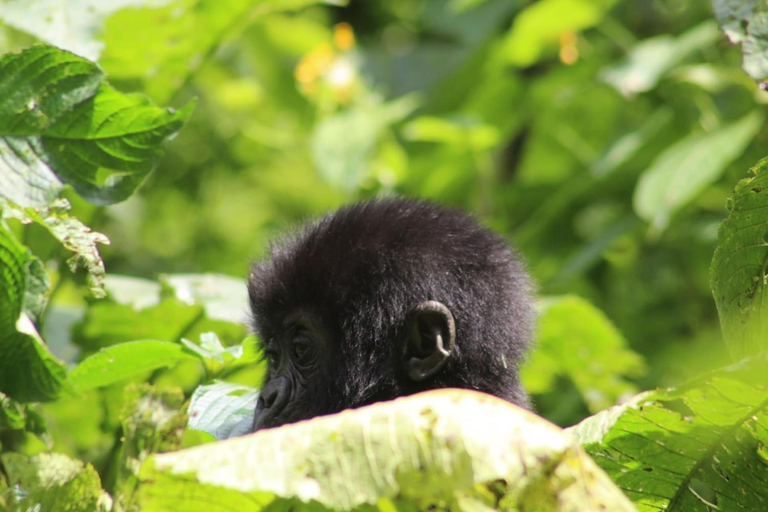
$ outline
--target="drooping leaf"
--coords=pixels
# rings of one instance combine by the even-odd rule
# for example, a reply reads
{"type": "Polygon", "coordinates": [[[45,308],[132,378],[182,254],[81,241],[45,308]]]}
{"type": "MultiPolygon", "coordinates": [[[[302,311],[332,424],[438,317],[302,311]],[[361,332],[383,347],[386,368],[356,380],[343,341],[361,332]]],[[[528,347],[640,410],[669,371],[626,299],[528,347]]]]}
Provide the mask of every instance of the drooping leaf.
{"type": "Polygon", "coordinates": [[[31,281],[43,282],[45,278],[43,266],[13,236],[4,223],[0,220],[0,355],[0,391],[21,402],[53,400],[58,394],[63,384],[66,369],[47,349],[28,315],[22,309],[30,300],[27,294],[31,281]]]}
{"type": "Polygon", "coordinates": [[[188,351],[180,344],[149,340],[145,340],[119,344],[104,348],[83,360],[80,364],[71,370],[68,376],[68,381],[75,390],[80,392],[109,385],[159,368],[170,367],[182,360],[193,360],[197,357],[188,351]]]}
{"type": "Polygon", "coordinates": [[[732,43],[742,45],[743,60],[742,67],[753,79],[763,81],[768,79],[768,9],[764,2],[752,0],[713,0],[713,5],[716,17],[723,30],[732,43]]]}
{"type": "Polygon", "coordinates": [[[29,457],[18,453],[4,453],[0,458],[11,486],[7,492],[12,492],[13,496],[8,495],[8,502],[13,504],[12,510],[56,510],[76,512],[108,512],[112,507],[112,500],[108,494],[102,490],[99,475],[92,466],[58,453],[43,453],[29,457]]]}
{"type": "Polygon", "coordinates": [[[711,274],[711,284],[720,319],[724,339],[730,353],[737,359],[768,350],[768,295],[767,290],[768,281],[768,160],[763,160],[751,170],[753,176],[739,182],[727,205],[730,215],[721,225],[718,232],[718,245],[712,261],[711,274]]]}
{"type": "Polygon", "coordinates": [[[259,390],[246,386],[225,382],[217,382],[213,384],[199,386],[192,395],[188,411],[190,429],[201,430],[206,432],[221,440],[246,434],[252,430],[255,409],[259,394],[259,390]]]}
{"type": "Polygon", "coordinates": [[[36,46],[15,54],[7,54],[0,57],[0,156],[0,196],[22,207],[44,206],[54,199],[65,184],[71,185],[84,199],[97,204],[110,204],[127,198],[153,168],[163,154],[163,145],[178,132],[192,111],[193,103],[176,112],[154,106],[143,96],[121,94],[102,81],[104,73],[94,64],[73,54],[48,46],[36,46]]]}
{"type": "Polygon", "coordinates": [[[729,163],[739,155],[753,138],[762,125],[765,116],[760,112],[753,112],[734,123],[710,133],[690,135],[672,145],[657,157],[650,167],[644,171],[638,182],[633,198],[634,208],[637,214],[646,221],[650,222],[655,230],[660,231],[666,228],[673,214],[687,204],[706,188],[720,177],[729,163]]]}
{"type": "Polygon", "coordinates": [[[570,511],[608,509],[617,511],[635,509],[610,481],[558,428],[531,413],[499,399],[469,391],[443,390],[396,400],[261,432],[252,435],[152,457],[141,467],[138,499],[143,511],[210,511],[214,501],[221,510],[263,510],[270,506],[290,508],[312,507],[317,510],[351,510],[359,507],[388,510],[428,510],[433,508],[455,510],[551,510],[570,511]]]}
{"type": "Polygon", "coordinates": [[[63,199],[56,200],[47,207],[33,208],[21,208],[8,203],[0,198],[0,212],[7,218],[17,218],[23,223],[35,223],[43,227],[67,249],[76,254],[68,260],[70,267],[73,272],[82,265],[88,272],[90,287],[96,297],[101,298],[105,295],[104,284],[106,275],[103,261],[98,250],[97,244],[109,245],[109,239],[101,233],[95,232],[68,213],[71,208],[69,202],[63,199]],[[1,206],[5,202],[6,206],[1,206]]]}
{"type": "Polygon", "coordinates": [[[603,313],[585,300],[575,296],[545,298],[540,304],[541,316],[536,337],[536,345],[530,359],[520,372],[527,390],[532,393],[542,393],[550,390],[557,376],[564,376],[571,379],[591,411],[596,412],[616,404],[620,398],[635,393],[637,389],[625,378],[641,376],[645,370],[642,358],[628,348],[626,340],[603,313]]]}
{"type": "Polygon", "coordinates": [[[678,388],[643,393],[627,404],[604,411],[569,429],[597,462],[642,510],[652,511],[687,512],[718,510],[768,510],[768,456],[765,451],[768,440],[768,365],[768,356],[763,355],[698,378],[678,388]]]}

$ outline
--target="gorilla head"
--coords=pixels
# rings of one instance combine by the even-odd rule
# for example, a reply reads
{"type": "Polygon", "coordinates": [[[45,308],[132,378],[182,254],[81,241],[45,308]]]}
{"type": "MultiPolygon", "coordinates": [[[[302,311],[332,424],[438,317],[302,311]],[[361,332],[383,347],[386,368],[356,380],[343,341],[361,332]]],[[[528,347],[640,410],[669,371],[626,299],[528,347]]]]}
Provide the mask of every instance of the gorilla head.
{"type": "Polygon", "coordinates": [[[480,225],[468,214],[426,202],[400,199],[381,199],[350,205],[313,223],[273,245],[268,259],[254,265],[249,280],[249,294],[255,327],[269,366],[257,406],[254,431],[435,388],[454,387],[483,391],[527,408],[528,399],[519,382],[518,366],[531,340],[534,315],[530,297],[531,283],[522,265],[505,240],[480,225]]]}

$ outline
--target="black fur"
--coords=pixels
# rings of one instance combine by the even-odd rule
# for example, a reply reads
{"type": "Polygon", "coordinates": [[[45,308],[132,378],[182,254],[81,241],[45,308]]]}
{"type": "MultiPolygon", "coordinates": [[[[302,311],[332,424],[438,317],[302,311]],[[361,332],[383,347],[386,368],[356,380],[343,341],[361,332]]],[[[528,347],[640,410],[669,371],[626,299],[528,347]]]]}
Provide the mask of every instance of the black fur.
{"type": "MultiPolygon", "coordinates": [[[[518,378],[518,367],[531,341],[534,315],[530,297],[531,284],[522,264],[503,238],[478,224],[471,216],[458,210],[445,208],[428,202],[393,198],[367,201],[342,208],[272,246],[268,259],[254,265],[249,281],[249,293],[255,329],[265,347],[280,342],[280,332],[289,316],[299,313],[312,319],[327,339],[325,354],[311,378],[293,375],[294,387],[286,412],[267,426],[290,422],[433,388],[456,387],[483,391],[527,408],[529,402],[518,378]],[[399,368],[397,351],[407,315],[415,306],[427,300],[438,300],[451,310],[456,324],[456,350],[446,366],[428,381],[414,382],[399,368]]],[[[278,373],[271,369],[266,384],[278,373]]]]}

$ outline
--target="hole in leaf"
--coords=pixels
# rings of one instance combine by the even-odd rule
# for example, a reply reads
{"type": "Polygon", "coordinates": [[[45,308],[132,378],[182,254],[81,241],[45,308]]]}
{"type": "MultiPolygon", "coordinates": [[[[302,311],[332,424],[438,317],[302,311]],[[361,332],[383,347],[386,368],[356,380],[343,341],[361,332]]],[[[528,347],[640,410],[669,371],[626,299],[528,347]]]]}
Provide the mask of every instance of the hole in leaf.
{"type": "Polygon", "coordinates": [[[717,507],[718,500],[716,492],[708,485],[699,479],[693,478],[690,482],[688,487],[694,496],[708,506],[713,507],[717,507]]]}

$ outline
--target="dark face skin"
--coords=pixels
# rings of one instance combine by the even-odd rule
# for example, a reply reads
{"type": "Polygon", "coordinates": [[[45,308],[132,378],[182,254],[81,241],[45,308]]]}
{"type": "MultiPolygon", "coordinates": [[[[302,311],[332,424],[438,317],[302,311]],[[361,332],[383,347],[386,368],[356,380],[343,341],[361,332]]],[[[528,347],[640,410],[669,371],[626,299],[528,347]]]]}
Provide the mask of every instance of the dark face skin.
{"type": "Polygon", "coordinates": [[[265,428],[303,419],[303,411],[318,407],[321,403],[312,391],[327,388],[324,384],[329,370],[328,365],[333,356],[327,333],[307,314],[297,313],[287,317],[282,324],[282,329],[278,330],[262,347],[268,363],[268,373],[258,401],[254,423],[254,430],[265,428]]]}
{"type": "Polygon", "coordinates": [[[248,286],[254,325],[269,365],[255,413],[254,430],[269,428],[430,389],[454,387],[483,391],[527,408],[529,400],[518,379],[518,363],[524,356],[531,337],[533,317],[528,276],[504,239],[480,226],[468,214],[424,202],[388,199],[355,204],[323,218],[273,248],[269,257],[253,267],[248,286]]]}

